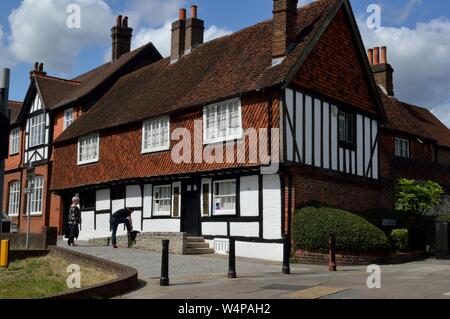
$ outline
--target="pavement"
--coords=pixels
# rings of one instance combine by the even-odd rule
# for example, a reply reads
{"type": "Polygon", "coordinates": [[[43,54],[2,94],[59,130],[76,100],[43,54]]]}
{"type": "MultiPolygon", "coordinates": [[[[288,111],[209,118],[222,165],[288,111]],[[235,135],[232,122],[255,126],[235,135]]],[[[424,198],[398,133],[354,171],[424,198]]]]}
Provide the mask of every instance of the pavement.
{"type": "MultiPolygon", "coordinates": [[[[159,279],[161,264],[161,253],[129,249],[114,249],[110,247],[89,245],[81,243],[79,247],[69,247],[74,250],[130,266],[138,270],[141,288],[118,298],[127,299],[450,299],[450,260],[427,260],[399,265],[391,265],[381,266],[380,288],[369,289],[366,283],[370,274],[365,266],[339,267],[337,272],[328,272],[327,266],[291,264],[291,275],[281,275],[281,263],[241,258],[237,258],[236,268],[238,279],[227,279],[228,267],[228,257],[216,255],[188,256],[170,255],[169,271],[170,287],[159,287],[159,279]]],[[[58,244],[67,246],[64,242],[58,244]]]]}

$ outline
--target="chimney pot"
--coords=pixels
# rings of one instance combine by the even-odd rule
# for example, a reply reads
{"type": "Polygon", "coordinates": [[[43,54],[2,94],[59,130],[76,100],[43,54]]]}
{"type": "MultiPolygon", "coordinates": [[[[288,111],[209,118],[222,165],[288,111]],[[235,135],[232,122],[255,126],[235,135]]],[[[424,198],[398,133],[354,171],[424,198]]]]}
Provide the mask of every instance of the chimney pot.
{"type": "Polygon", "coordinates": [[[41,63],[39,65],[39,72],[42,73],[43,73],[44,69],[44,65],[45,64],[41,63]]]}
{"type": "Polygon", "coordinates": [[[378,47],[374,48],[374,52],[373,65],[379,65],[380,63],[380,49],[381,48],[378,47]]]}
{"type": "Polygon", "coordinates": [[[124,28],[128,28],[128,17],[126,16],[123,20],[123,24],[122,24],[124,28]]]}
{"type": "Polygon", "coordinates": [[[185,21],[186,19],[186,10],[185,8],[181,8],[179,12],[179,20],[185,21]]]}
{"type": "Polygon", "coordinates": [[[122,25],[122,15],[119,15],[116,20],[116,25],[117,27],[121,27],[122,25]]]}
{"type": "Polygon", "coordinates": [[[196,5],[192,5],[191,8],[191,17],[193,18],[197,18],[198,11],[198,7],[196,5]]]}
{"type": "Polygon", "coordinates": [[[39,62],[35,62],[34,67],[34,71],[39,71],[39,62]]]}
{"type": "Polygon", "coordinates": [[[368,49],[368,57],[370,66],[373,66],[373,56],[374,52],[373,49],[368,49]]]}
{"type": "Polygon", "coordinates": [[[381,47],[381,64],[387,64],[387,48],[388,47],[385,46],[381,47]]]}

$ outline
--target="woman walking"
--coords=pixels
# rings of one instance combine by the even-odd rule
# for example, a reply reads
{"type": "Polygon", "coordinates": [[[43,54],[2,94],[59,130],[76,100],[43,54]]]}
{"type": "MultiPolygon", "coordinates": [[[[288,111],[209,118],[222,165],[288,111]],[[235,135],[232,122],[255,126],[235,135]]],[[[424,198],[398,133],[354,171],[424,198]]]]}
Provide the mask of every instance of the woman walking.
{"type": "Polygon", "coordinates": [[[81,223],[81,212],[79,206],[80,199],[76,196],[72,198],[72,203],[68,218],[68,238],[69,236],[68,245],[71,246],[77,246],[74,242],[75,238],[78,238],[79,234],[79,226],[81,223]]]}

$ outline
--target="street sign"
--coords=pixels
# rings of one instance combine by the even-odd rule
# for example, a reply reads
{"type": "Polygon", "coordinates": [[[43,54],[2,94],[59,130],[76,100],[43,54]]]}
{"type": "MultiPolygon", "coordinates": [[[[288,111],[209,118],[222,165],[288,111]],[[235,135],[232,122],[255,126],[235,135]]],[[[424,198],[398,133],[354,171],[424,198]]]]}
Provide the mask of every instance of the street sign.
{"type": "Polygon", "coordinates": [[[397,221],[392,219],[383,219],[382,221],[382,225],[385,226],[389,226],[393,227],[397,225],[397,221]]]}

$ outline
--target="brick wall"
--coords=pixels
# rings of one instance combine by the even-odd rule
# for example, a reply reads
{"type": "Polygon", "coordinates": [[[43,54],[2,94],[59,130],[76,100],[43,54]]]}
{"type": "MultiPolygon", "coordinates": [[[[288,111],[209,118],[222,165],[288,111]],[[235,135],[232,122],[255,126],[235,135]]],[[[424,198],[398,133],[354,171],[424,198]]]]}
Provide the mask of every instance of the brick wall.
{"type": "MultiPolygon", "coordinates": [[[[53,189],[60,189],[111,181],[142,177],[215,170],[236,167],[246,166],[250,164],[228,163],[206,163],[204,159],[202,163],[174,163],[170,151],[146,154],[142,155],[142,121],[128,126],[102,132],[100,136],[100,154],[98,163],[82,166],[77,166],[77,142],[73,140],[71,144],[58,147],[54,152],[53,189]]],[[[261,94],[250,95],[242,98],[243,128],[269,128],[268,117],[268,97],[261,94]]],[[[172,132],[178,128],[188,128],[193,138],[194,126],[194,121],[203,119],[203,107],[172,115],[170,128],[172,132]]],[[[278,101],[274,92],[272,110],[272,127],[278,127],[279,119],[278,101]]],[[[257,139],[246,139],[246,147],[247,151],[257,143],[257,139]]],[[[202,148],[203,146],[201,136],[197,143],[202,148]]],[[[172,149],[178,142],[172,141],[172,149]]]]}
{"type": "Polygon", "coordinates": [[[292,176],[292,194],[293,208],[296,209],[312,202],[321,203],[333,207],[355,212],[363,212],[375,208],[393,208],[393,202],[391,192],[392,190],[387,181],[379,181],[369,180],[354,176],[350,176],[335,172],[315,169],[310,167],[297,165],[288,169],[289,175],[292,176]]]}
{"type": "Polygon", "coordinates": [[[442,164],[450,165],[450,149],[446,149],[440,148],[442,149],[438,149],[437,152],[438,162],[442,164]]]}
{"type": "Polygon", "coordinates": [[[366,59],[365,55],[362,57],[356,45],[356,40],[353,35],[351,29],[350,24],[343,8],[341,9],[322,36],[318,43],[294,80],[296,86],[324,94],[335,99],[374,114],[378,113],[374,100],[367,82],[363,65],[363,58],[366,59]]]}

